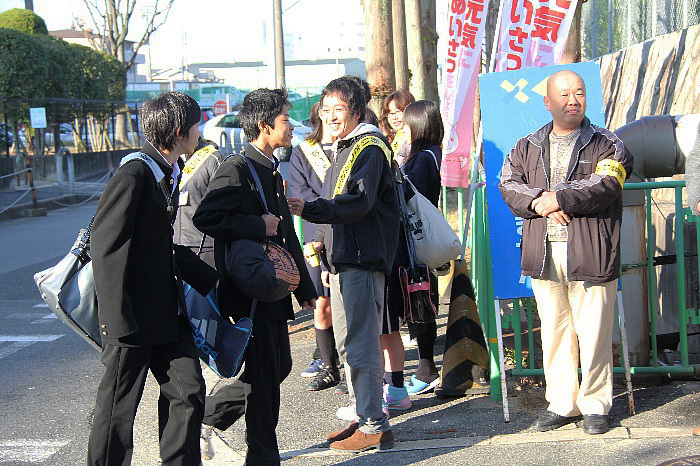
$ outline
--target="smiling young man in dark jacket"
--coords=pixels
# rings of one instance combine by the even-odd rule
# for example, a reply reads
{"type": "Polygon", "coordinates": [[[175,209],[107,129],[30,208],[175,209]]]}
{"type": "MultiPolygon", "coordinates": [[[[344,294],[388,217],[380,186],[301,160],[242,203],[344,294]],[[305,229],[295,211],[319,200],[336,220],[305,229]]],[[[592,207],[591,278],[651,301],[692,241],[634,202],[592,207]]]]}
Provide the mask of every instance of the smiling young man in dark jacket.
{"type": "Polygon", "coordinates": [[[620,269],[620,231],[622,216],[622,188],[632,169],[632,157],[617,136],[605,129],[592,125],[586,116],[586,91],[584,81],[573,71],[560,71],[549,78],[544,101],[554,120],[537,131],[519,140],[504,162],[499,188],[505,201],[515,215],[523,218],[522,274],[532,277],[532,288],[537,301],[540,318],[548,410],[541,414],[533,426],[538,431],[551,430],[583,418],[583,429],[586,434],[601,434],[608,430],[607,416],[612,404],[612,338],[614,305],[620,269]],[[578,370],[580,361],[582,379],[579,385],[578,370]]]}
{"type": "MultiPolygon", "coordinates": [[[[279,163],[272,153],[276,148],[290,146],[293,127],[289,121],[290,104],[285,89],[258,89],[245,96],[239,117],[248,142],[244,152],[258,174],[270,213],[266,213],[252,176],[243,157],[228,157],[219,168],[209,185],[208,191],[193,217],[194,225],[204,233],[214,238],[214,253],[217,270],[226,271],[226,245],[237,239],[248,239],[262,242],[268,240],[278,244],[290,252],[300,272],[300,284],[293,294],[304,309],[312,310],[315,306],[316,292],[305,265],[300,243],[296,236],[278,168],[279,163]]],[[[259,302],[255,313],[252,334],[246,354],[245,367],[242,380],[251,385],[245,411],[247,452],[245,464],[280,464],[280,459],[275,430],[278,422],[280,402],[280,384],[291,371],[292,365],[287,319],[294,319],[291,296],[270,303],[259,302]]],[[[221,311],[235,319],[249,315],[252,300],[222,273],[219,298],[221,311]]]]}
{"type": "Polygon", "coordinates": [[[147,142],[137,160],[127,162],[117,169],[101,197],[94,220],[91,237],[91,254],[99,307],[98,311],[102,343],[101,360],[105,367],[105,373],[99,386],[88,446],[88,465],[130,464],[133,450],[133,424],[149,369],[160,385],[160,398],[158,404],[160,455],[163,465],[200,465],[199,433],[204,411],[204,382],[191,328],[187,320],[185,303],[180,275],[200,293],[205,294],[217,283],[217,273],[186,247],[173,245],[172,223],[177,212],[178,184],[181,167],[180,155],[192,153],[198,138],[199,105],[192,98],[180,92],[168,92],[145,102],[141,110],[141,121],[147,142]]]}
{"type": "Polygon", "coordinates": [[[399,211],[390,164],[391,152],[387,142],[375,126],[361,122],[366,108],[363,92],[354,79],[343,77],[331,81],[322,92],[321,105],[331,132],[335,137],[333,162],[327,173],[322,197],[308,203],[298,198],[288,198],[291,212],[310,222],[324,224],[317,229],[314,239],[314,248],[324,254],[330,268],[331,302],[334,333],[339,353],[349,371],[350,397],[354,397],[357,421],[342,431],[327,435],[333,449],[356,452],[374,448],[384,449],[393,447],[394,437],[386,414],[382,409],[383,358],[379,338],[384,297],[385,278],[391,269],[398,243],[399,211]]]}

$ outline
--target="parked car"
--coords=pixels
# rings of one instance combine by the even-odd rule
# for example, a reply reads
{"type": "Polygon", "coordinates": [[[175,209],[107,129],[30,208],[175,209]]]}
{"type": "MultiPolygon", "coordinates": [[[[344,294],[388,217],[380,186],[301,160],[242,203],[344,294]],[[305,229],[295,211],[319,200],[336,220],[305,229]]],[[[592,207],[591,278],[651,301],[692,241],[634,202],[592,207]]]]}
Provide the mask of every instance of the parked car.
{"type": "MultiPolygon", "coordinates": [[[[61,123],[59,126],[59,130],[60,146],[74,146],[74,133],[73,129],[71,125],[67,123],[61,123]]],[[[54,144],[53,138],[54,140],[53,128],[50,127],[45,129],[45,138],[46,144],[51,148],[54,144]]]]}
{"type": "Polygon", "coordinates": [[[204,125],[211,119],[215,117],[216,116],[211,108],[212,107],[201,107],[201,116],[198,125],[201,134],[203,131],[204,125]]]}
{"type": "MultiPolygon", "coordinates": [[[[206,122],[202,131],[202,137],[212,141],[219,145],[221,152],[226,155],[240,152],[245,148],[246,139],[238,118],[238,112],[231,112],[215,117],[206,122]]],[[[301,143],[312,130],[311,128],[302,124],[294,119],[290,118],[290,123],[294,126],[292,142],[292,147],[301,143]]],[[[289,148],[279,149],[275,154],[280,161],[288,161],[291,153],[291,147],[289,148]]]]}

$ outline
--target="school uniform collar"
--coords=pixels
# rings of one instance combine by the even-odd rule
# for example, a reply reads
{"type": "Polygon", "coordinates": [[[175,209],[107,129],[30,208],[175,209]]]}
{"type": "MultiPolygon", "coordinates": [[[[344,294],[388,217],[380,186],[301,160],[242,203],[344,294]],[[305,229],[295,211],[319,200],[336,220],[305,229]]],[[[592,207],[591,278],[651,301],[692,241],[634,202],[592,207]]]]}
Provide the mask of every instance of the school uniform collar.
{"type": "Polygon", "coordinates": [[[279,165],[279,162],[273,154],[272,159],[271,159],[266,156],[263,152],[251,143],[247,143],[245,150],[245,155],[249,158],[261,165],[272,170],[276,170],[279,165]]]}

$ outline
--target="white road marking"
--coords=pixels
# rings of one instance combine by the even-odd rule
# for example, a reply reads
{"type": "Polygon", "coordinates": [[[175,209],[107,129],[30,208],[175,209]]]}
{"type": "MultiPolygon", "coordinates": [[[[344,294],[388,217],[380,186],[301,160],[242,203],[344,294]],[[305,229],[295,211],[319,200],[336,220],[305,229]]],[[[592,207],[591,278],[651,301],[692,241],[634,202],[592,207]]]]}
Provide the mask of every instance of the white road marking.
{"type": "Polygon", "coordinates": [[[37,335],[0,335],[0,342],[44,342],[53,341],[65,335],[61,335],[35,334],[37,335]]]}
{"type": "Polygon", "coordinates": [[[38,320],[32,321],[31,324],[43,324],[52,323],[52,320],[58,319],[57,315],[52,313],[45,316],[38,320]]]}
{"type": "Polygon", "coordinates": [[[0,347],[0,360],[35,343],[40,342],[51,342],[65,335],[0,335],[0,342],[9,342],[11,344],[0,347]]]}
{"type": "Polygon", "coordinates": [[[29,439],[0,441],[0,461],[28,462],[29,463],[39,463],[47,460],[62,448],[70,443],[70,441],[52,441],[29,439]]]}
{"type": "Polygon", "coordinates": [[[43,317],[43,319],[58,319],[58,316],[56,314],[52,313],[43,317]]]}
{"type": "Polygon", "coordinates": [[[32,307],[36,308],[47,308],[49,307],[48,304],[44,303],[40,303],[42,304],[37,304],[32,307]]]}

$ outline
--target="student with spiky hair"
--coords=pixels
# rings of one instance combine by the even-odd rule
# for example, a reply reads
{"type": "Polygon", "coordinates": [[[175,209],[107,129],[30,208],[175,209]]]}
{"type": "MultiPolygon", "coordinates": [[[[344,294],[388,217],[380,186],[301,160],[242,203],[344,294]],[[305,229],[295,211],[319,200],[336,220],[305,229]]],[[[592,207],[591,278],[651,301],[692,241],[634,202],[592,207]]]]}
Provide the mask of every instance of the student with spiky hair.
{"type": "Polygon", "coordinates": [[[168,92],[145,102],[141,110],[141,120],[146,142],[140,152],[126,157],[106,187],[95,214],[90,241],[102,344],[101,360],[106,369],[98,389],[88,448],[88,465],[130,464],[133,451],[133,424],[149,370],[160,385],[159,416],[160,457],[163,464],[200,465],[199,433],[204,411],[205,386],[191,328],[187,320],[181,277],[205,296],[217,282],[217,273],[186,246],[173,246],[172,225],[177,215],[180,174],[183,166],[179,156],[192,153],[198,140],[199,105],[190,97],[180,92],[168,92]]]}
{"type": "MultiPolygon", "coordinates": [[[[274,149],[291,146],[293,127],[289,119],[290,104],[285,89],[258,89],[245,96],[239,116],[248,143],[245,148],[245,155],[257,171],[270,213],[266,213],[254,180],[245,160],[241,156],[228,157],[219,168],[209,185],[208,191],[193,217],[194,225],[202,232],[214,238],[214,259],[218,271],[226,270],[225,248],[229,242],[239,239],[274,242],[291,253],[300,272],[300,284],[293,294],[304,309],[314,310],[317,294],[305,265],[301,246],[296,236],[278,168],[279,162],[273,155],[274,149]]],[[[242,380],[251,386],[245,411],[247,452],[246,464],[279,464],[280,460],[275,429],[279,420],[280,385],[292,369],[291,351],[286,320],[294,319],[291,295],[274,302],[258,302],[253,324],[252,335],[246,353],[246,361],[242,380]]],[[[236,287],[223,273],[219,288],[220,310],[235,320],[249,315],[252,299],[236,287]]]]}

